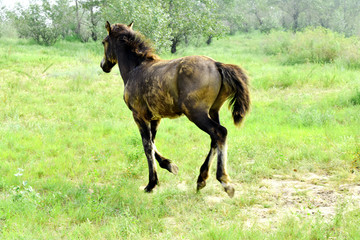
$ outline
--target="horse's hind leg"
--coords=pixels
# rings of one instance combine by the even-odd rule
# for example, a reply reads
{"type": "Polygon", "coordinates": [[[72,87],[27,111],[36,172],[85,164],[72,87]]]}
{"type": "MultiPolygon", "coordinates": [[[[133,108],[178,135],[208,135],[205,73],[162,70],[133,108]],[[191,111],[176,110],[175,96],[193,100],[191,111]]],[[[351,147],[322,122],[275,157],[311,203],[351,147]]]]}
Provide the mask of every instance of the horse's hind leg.
{"type": "MultiPolygon", "coordinates": [[[[195,123],[198,127],[209,134],[211,138],[212,144],[211,149],[206,160],[203,165],[210,166],[211,159],[214,155],[213,149],[216,145],[218,157],[217,162],[217,171],[216,175],[217,179],[222,185],[229,196],[233,197],[235,191],[233,187],[230,183],[229,177],[226,171],[227,150],[226,143],[227,131],[225,127],[222,126],[213,120],[209,118],[207,113],[196,113],[187,115],[189,119],[195,123]]],[[[206,170],[204,166],[203,170],[205,171],[201,171],[198,180],[198,189],[202,188],[203,181],[205,182],[204,176],[201,175],[204,173],[208,173],[208,169],[206,170]]]]}
{"type": "Polygon", "coordinates": [[[223,143],[218,145],[217,152],[218,155],[217,168],[216,176],[217,180],[221,183],[224,188],[224,189],[230,197],[233,197],[235,191],[233,187],[230,183],[230,179],[226,171],[227,152],[227,148],[226,139],[223,143]]]}
{"type": "MultiPolygon", "coordinates": [[[[227,153],[227,149],[226,138],[227,132],[226,130],[225,140],[223,144],[218,145],[217,149],[218,157],[217,174],[216,172],[217,178],[224,187],[225,191],[228,193],[230,197],[233,197],[234,193],[234,188],[228,183],[230,182],[229,177],[226,171],[227,153]]],[[[209,114],[212,120],[213,120],[218,124],[221,126],[219,116],[218,109],[210,109],[209,114]]]]}
{"type": "Polygon", "coordinates": [[[208,179],[209,175],[209,171],[212,161],[216,154],[216,143],[212,141],[210,150],[205,160],[200,169],[200,173],[197,182],[197,192],[206,186],[206,180],[208,179]]]}
{"type": "MultiPolygon", "coordinates": [[[[216,142],[212,140],[210,150],[203,164],[200,169],[200,173],[197,182],[197,191],[198,191],[206,186],[206,180],[207,180],[209,176],[209,172],[212,162],[216,154],[217,144],[216,142]]],[[[210,110],[209,114],[211,119],[214,121],[218,124],[220,124],[218,112],[218,110],[210,110]]]]}
{"type": "Polygon", "coordinates": [[[156,171],[156,166],[154,162],[155,154],[154,144],[153,144],[151,136],[151,129],[150,122],[147,121],[137,117],[134,114],[134,119],[135,121],[138,126],[142,139],[145,154],[147,158],[148,163],[149,175],[149,182],[147,186],[143,189],[147,192],[151,192],[153,188],[157,185],[158,185],[158,179],[156,171]]]}
{"type": "Polygon", "coordinates": [[[151,132],[152,140],[155,151],[155,157],[156,159],[159,163],[160,167],[165,169],[174,174],[176,174],[178,173],[178,169],[177,165],[173,163],[168,159],[162,156],[157,150],[155,146],[155,138],[157,131],[158,126],[160,122],[160,120],[152,120],[151,123],[151,132]]]}

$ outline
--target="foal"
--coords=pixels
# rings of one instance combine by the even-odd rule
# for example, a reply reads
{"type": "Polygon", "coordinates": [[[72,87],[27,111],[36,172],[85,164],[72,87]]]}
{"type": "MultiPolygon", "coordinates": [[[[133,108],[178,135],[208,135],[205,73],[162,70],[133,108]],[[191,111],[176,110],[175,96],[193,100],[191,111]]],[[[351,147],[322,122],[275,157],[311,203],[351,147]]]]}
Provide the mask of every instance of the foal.
{"type": "Polygon", "coordinates": [[[178,172],[178,167],[168,159],[162,156],[157,150],[154,144],[156,134],[161,118],[174,118],[184,115],[201,129],[210,135],[211,141],[210,150],[201,168],[197,183],[197,191],[205,187],[211,163],[217,153],[217,167],[216,178],[222,185],[229,196],[233,198],[235,190],[226,171],[227,149],[226,143],[227,129],[220,124],[218,112],[225,101],[230,98],[229,105],[232,109],[232,114],[235,125],[239,125],[249,109],[250,101],[248,86],[248,78],[242,69],[236,65],[224,64],[204,56],[192,56],[171,60],[161,60],[153,51],[142,35],[132,29],[132,25],[116,24],[111,25],[106,21],[106,27],[108,34],[103,41],[105,55],[101,62],[101,67],[104,72],[110,72],[114,65],[118,64],[124,84],[124,99],[131,112],[140,132],[149,170],[149,182],[144,190],[149,193],[158,183],[158,179],[154,159],[158,161],[160,166],[175,174],[178,172]]]}

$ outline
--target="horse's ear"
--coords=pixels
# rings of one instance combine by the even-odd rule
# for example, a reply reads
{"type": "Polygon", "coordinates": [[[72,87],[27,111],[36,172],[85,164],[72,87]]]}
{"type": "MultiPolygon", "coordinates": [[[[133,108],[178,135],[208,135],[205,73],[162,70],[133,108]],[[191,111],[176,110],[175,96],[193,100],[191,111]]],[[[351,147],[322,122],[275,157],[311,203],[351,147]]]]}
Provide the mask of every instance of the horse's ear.
{"type": "Polygon", "coordinates": [[[128,26],[131,30],[132,29],[134,22],[133,20],[128,26]]]}
{"type": "Polygon", "coordinates": [[[111,31],[111,26],[109,22],[107,21],[105,25],[105,26],[107,30],[109,35],[110,35],[111,31]]]}

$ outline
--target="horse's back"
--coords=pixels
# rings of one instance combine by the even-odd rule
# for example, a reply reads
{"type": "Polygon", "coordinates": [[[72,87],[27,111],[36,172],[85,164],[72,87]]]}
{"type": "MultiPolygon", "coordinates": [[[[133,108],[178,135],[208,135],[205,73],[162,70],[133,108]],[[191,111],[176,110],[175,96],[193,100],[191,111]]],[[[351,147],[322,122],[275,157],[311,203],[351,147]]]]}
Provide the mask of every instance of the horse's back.
{"type": "Polygon", "coordinates": [[[145,105],[150,112],[153,118],[176,117],[191,110],[193,108],[210,109],[220,92],[222,81],[214,60],[210,58],[202,56],[189,56],[172,60],[156,60],[142,65],[137,71],[133,73],[133,81],[128,81],[125,91],[125,101],[133,108],[144,108],[145,105]]]}

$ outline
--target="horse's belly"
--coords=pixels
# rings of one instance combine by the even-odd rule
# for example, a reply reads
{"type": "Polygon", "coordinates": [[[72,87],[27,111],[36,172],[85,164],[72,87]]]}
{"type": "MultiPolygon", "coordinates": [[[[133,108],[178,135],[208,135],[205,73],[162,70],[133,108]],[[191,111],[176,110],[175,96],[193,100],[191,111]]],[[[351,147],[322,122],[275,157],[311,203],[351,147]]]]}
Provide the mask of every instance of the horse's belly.
{"type": "Polygon", "coordinates": [[[161,118],[174,118],[178,117],[182,114],[180,109],[178,106],[176,99],[169,93],[163,93],[153,96],[147,96],[146,98],[146,102],[149,109],[152,114],[154,119],[161,118]]]}
{"type": "Polygon", "coordinates": [[[168,111],[170,112],[162,112],[154,113],[153,111],[153,115],[152,119],[155,120],[155,119],[168,118],[172,119],[180,117],[183,114],[180,112],[172,112],[168,111]]]}

